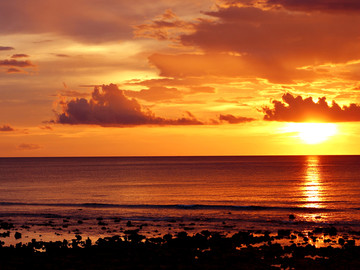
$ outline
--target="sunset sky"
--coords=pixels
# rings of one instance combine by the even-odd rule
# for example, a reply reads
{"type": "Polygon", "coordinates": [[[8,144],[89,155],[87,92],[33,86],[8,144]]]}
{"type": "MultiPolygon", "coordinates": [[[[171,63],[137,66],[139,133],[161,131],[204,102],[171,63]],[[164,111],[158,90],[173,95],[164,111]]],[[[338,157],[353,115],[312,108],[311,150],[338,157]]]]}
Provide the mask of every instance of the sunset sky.
{"type": "Polygon", "coordinates": [[[109,0],[12,0],[0,2],[0,156],[131,156],[176,155],[235,155],[360,154],[360,1],[356,0],[168,0],[149,1],[109,0]]]}

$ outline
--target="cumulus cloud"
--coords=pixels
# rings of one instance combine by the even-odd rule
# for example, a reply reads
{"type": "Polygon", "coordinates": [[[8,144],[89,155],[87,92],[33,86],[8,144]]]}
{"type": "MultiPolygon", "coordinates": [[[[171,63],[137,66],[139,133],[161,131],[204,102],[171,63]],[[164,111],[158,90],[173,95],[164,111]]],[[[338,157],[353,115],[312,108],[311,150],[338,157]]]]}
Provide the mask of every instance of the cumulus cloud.
{"type": "Polygon", "coordinates": [[[13,47],[5,46],[0,46],[0,51],[14,50],[14,48],[13,47]]]}
{"type": "Polygon", "coordinates": [[[112,84],[108,85],[104,85],[101,87],[95,87],[90,99],[80,98],[73,99],[69,101],[63,101],[59,104],[62,106],[62,112],[57,113],[56,123],[77,125],[80,124],[89,124],[105,126],[125,126],[148,125],[201,125],[203,123],[196,119],[191,113],[187,113],[187,115],[177,119],[169,119],[155,116],[149,109],[146,109],[141,106],[136,99],[131,99],[125,96],[124,91],[120,90],[116,85],[112,84]]]}
{"type": "Polygon", "coordinates": [[[18,150],[26,151],[27,150],[36,150],[41,148],[41,146],[37,144],[33,144],[23,143],[21,145],[20,143],[17,147],[18,150]]]}
{"type": "Polygon", "coordinates": [[[6,125],[0,126],[0,132],[6,132],[12,131],[16,130],[9,125],[5,124],[6,125]]]}
{"type": "Polygon", "coordinates": [[[256,120],[253,118],[251,118],[239,116],[235,116],[231,114],[227,114],[225,115],[221,114],[219,117],[220,122],[221,121],[225,121],[229,123],[230,124],[235,124],[249,122],[256,120]]]}
{"type": "Polygon", "coordinates": [[[334,100],[329,107],[325,97],[319,98],[317,102],[313,101],[312,97],[305,98],[305,99],[300,96],[296,97],[289,93],[287,93],[282,96],[282,101],[272,100],[273,108],[266,106],[261,109],[264,114],[264,120],[271,121],[298,122],[345,122],[360,121],[360,105],[352,103],[350,105],[341,107],[334,100]]]}

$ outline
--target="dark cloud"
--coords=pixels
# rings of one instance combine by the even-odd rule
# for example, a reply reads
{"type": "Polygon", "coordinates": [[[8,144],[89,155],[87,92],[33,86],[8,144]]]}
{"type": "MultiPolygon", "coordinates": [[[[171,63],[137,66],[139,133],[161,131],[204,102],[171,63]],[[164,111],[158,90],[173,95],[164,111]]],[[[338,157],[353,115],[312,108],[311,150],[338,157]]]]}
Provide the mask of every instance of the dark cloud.
{"type": "Polygon", "coordinates": [[[30,56],[26,54],[25,54],[15,54],[10,57],[12,58],[25,58],[30,56]]]}
{"type": "Polygon", "coordinates": [[[148,125],[199,125],[204,124],[198,120],[190,113],[181,118],[175,119],[168,119],[155,116],[149,109],[145,109],[140,105],[136,99],[130,99],[124,95],[124,91],[118,89],[117,85],[111,84],[109,85],[104,85],[101,87],[95,87],[90,99],[81,98],[77,98],[70,101],[63,101],[59,104],[62,106],[62,112],[57,114],[56,123],[77,125],[78,124],[89,124],[105,126],[125,126],[148,125]]]}
{"type": "Polygon", "coordinates": [[[5,46],[0,46],[0,51],[14,50],[14,48],[13,47],[5,46]]]}
{"type": "Polygon", "coordinates": [[[0,66],[5,66],[22,67],[34,67],[35,65],[30,62],[32,61],[24,60],[18,60],[12,59],[10,60],[6,59],[4,60],[0,60],[0,66]]]}
{"type": "Polygon", "coordinates": [[[221,121],[225,121],[229,123],[230,124],[235,124],[249,122],[256,120],[254,118],[250,118],[238,116],[235,116],[231,114],[222,115],[222,113],[219,117],[220,122],[221,121]]]}
{"type": "Polygon", "coordinates": [[[138,98],[148,101],[165,101],[167,100],[181,98],[183,95],[178,89],[174,88],[170,88],[162,86],[154,86],[147,89],[143,89],[140,91],[130,91],[128,90],[123,92],[127,95],[126,96],[138,98]]]}
{"type": "Polygon", "coordinates": [[[357,0],[268,0],[267,3],[271,5],[279,5],[287,9],[311,12],[312,11],[317,11],[336,12],[340,11],[353,12],[358,12],[360,9],[360,2],[357,0]]]}
{"type": "Polygon", "coordinates": [[[352,103],[347,106],[340,107],[334,100],[329,107],[325,97],[320,98],[317,102],[313,102],[312,96],[304,99],[300,96],[295,97],[289,93],[282,95],[282,101],[272,100],[273,108],[266,106],[261,109],[264,114],[264,120],[271,121],[298,122],[345,122],[360,121],[360,105],[352,103]]]}
{"type": "Polygon", "coordinates": [[[37,144],[33,144],[24,143],[20,144],[17,147],[18,150],[25,150],[23,151],[30,150],[36,150],[41,148],[41,146],[37,144]]]}
{"type": "Polygon", "coordinates": [[[12,131],[16,130],[9,125],[2,125],[4,126],[0,126],[0,132],[6,132],[12,131]]]}

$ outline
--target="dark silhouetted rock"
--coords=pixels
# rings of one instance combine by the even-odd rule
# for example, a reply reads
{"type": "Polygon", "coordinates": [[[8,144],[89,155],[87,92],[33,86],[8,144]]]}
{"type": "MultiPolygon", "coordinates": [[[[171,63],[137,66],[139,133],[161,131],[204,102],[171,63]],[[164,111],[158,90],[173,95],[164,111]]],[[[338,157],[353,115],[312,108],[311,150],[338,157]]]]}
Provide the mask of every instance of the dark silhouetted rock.
{"type": "Polygon", "coordinates": [[[20,239],[22,236],[22,234],[18,232],[14,232],[16,233],[14,235],[15,239],[20,239]]]}
{"type": "Polygon", "coordinates": [[[133,225],[131,221],[128,221],[126,224],[127,227],[132,227],[133,225]]]}
{"type": "Polygon", "coordinates": [[[344,245],[345,244],[345,240],[343,238],[339,238],[338,241],[338,242],[340,245],[344,245]]]}

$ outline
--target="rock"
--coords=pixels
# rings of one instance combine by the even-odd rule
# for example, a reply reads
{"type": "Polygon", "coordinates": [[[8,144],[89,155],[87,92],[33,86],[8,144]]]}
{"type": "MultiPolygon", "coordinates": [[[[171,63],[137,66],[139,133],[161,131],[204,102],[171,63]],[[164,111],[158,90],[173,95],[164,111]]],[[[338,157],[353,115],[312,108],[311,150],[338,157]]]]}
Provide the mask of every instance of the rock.
{"type": "Polygon", "coordinates": [[[340,245],[344,245],[345,241],[343,238],[339,238],[338,241],[338,242],[340,245]]]}
{"type": "Polygon", "coordinates": [[[22,236],[22,234],[18,232],[14,232],[16,233],[14,235],[15,239],[20,239],[22,236]]]}
{"type": "Polygon", "coordinates": [[[329,235],[332,236],[336,236],[337,234],[337,229],[335,227],[331,227],[329,230],[329,235]]]}
{"type": "Polygon", "coordinates": [[[127,227],[132,227],[133,225],[131,221],[128,221],[126,224],[127,227]]]}
{"type": "Polygon", "coordinates": [[[291,231],[289,230],[280,229],[279,231],[278,229],[278,237],[281,238],[285,237],[289,237],[291,233],[291,231]]]}

